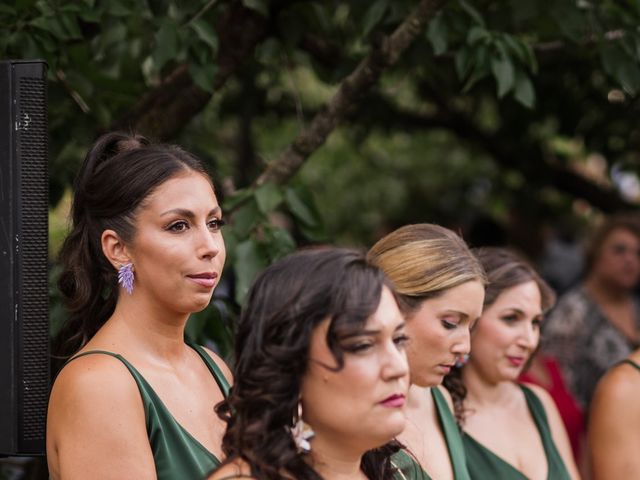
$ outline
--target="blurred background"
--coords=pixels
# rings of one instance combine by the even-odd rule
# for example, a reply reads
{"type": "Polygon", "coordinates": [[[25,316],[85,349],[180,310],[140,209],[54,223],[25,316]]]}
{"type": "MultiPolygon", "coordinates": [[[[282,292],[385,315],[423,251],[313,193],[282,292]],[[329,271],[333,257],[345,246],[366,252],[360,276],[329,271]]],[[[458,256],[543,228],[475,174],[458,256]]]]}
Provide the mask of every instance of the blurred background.
{"type": "MultiPolygon", "coordinates": [[[[560,294],[581,276],[583,234],[605,214],[636,209],[640,201],[639,164],[640,4],[632,1],[532,0],[353,0],[349,1],[241,0],[21,0],[0,3],[0,58],[43,58],[49,63],[51,323],[53,335],[65,317],[56,289],[56,254],[66,233],[73,178],[90,144],[99,134],[114,129],[134,130],[158,141],[177,143],[204,159],[210,167],[229,225],[223,233],[229,254],[223,278],[210,307],[190,320],[188,334],[229,357],[232,326],[251,281],[264,266],[300,245],[329,242],[366,248],[387,232],[406,223],[435,222],[458,231],[472,245],[512,245],[533,260],[560,294]]],[[[43,469],[33,465],[31,473],[18,461],[0,466],[6,478],[38,478],[43,469]]]]}

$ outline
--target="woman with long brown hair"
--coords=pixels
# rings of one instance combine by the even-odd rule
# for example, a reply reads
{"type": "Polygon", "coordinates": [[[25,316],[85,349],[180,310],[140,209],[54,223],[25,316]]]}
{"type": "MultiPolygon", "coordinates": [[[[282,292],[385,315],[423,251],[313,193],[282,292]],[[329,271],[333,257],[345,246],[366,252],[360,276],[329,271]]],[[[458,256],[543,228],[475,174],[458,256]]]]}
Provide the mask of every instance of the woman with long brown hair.
{"type": "Polygon", "coordinates": [[[469,472],[472,479],[484,480],[489,478],[499,480],[575,479],[579,477],[565,429],[553,401],[545,390],[534,385],[527,386],[516,383],[520,373],[538,346],[544,313],[553,305],[555,295],[532,267],[514,253],[506,249],[486,248],[475,252],[486,273],[488,281],[482,315],[471,335],[471,354],[468,363],[454,370],[444,381],[453,396],[458,422],[464,430],[463,439],[469,472]]]}
{"type": "Polygon", "coordinates": [[[58,338],[57,354],[69,359],[55,381],[50,398],[47,431],[47,458],[52,479],[169,479],[202,477],[219,463],[224,425],[214,413],[214,405],[222,400],[229,385],[229,372],[219,357],[199,346],[184,341],[185,326],[190,314],[206,308],[221,275],[226,253],[221,233],[222,215],[211,180],[199,159],[174,145],[152,145],[145,138],[117,132],[101,136],[88,152],[75,184],[71,229],[60,254],[63,271],[59,282],[69,310],[68,320],[58,338]]]}

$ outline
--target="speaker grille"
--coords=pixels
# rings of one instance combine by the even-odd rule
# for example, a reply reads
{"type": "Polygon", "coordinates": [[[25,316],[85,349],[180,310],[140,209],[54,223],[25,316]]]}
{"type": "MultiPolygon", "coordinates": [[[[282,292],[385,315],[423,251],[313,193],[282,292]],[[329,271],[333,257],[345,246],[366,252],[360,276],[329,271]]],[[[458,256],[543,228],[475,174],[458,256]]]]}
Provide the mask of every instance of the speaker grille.
{"type": "Polygon", "coordinates": [[[47,124],[46,85],[45,78],[19,77],[16,123],[16,145],[20,162],[20,207],[18,212],[21,237],[16,239],[18,253],[22,266],[18,284],[21,301],[19,347],[22,379],[20,404],[22,408],[20,426],[22,441],[42,440],[45,436],[46,412],[49,382],[49,368],[47,356],[41,354],[48,351],[49,334],[48,329],[48,273],[47,269],[48,247],[48,194],[47,155],[48,147],[47,124]]]}

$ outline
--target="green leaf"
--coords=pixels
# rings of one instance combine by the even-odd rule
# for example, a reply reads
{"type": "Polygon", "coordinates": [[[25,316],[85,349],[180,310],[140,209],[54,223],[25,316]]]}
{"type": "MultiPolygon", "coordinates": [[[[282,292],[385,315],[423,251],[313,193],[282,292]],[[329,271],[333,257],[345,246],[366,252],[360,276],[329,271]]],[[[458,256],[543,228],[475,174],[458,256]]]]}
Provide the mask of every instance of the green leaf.
{"type": "Polygon", "coordinates": [[[629,55],[622,49],[620,45],[613,43],[601,45],[600,54],[603,67],[606,73],[610,75],[622,86],[624,90],[633,95],[640,89],[640,72],[636,59],[629,55]]]}
{"type": "Polygon", "coordinates": [[[388,7],[388,0],[376,0],[372,4],[367,11],[364,16],[363,23],[363,35],[367,36],[380,21],[383,17],[388,7]]]}
{"type": "Polygon", "coordinates": [[[474,7],[468,2],[464,0],[459,0],[460,5],[465,12],[470,16],[475,23],[483,27],[487,27],[486,26],[485,22],[482,16],[475,7],[474,7]]]}
{"type": "Polygon", "coordinates": [[[234,209],[239,205],[247,200],[253,196],[254,192],[251,188],[245,188],[237,191],[230,196],[224,200],[222,207],[224,212],[225,211],[234,209]]]}
{"type": "Polygon", "coordinates": [[[242,0],[242,3],[245,7],[255,11],[268,18],[269,12],[267,3],[263,0],[242,0]]]}
{"type": "Polygon", "coordinates": [[[251,231],[264,217],[259,209],[255,198],[251,198],[248,202],[244,204],[232,214],[232,223],[235,231],[239,238],[247,237],[251,231]]]}
{"type": "Polygon", "coordinates": [[[31,25],[41,29],[50,33],[59,39],[64,40],[69,39],[69,35],[55,17],[37,17],[29,22],[31,25]]]}
{"type": "Polygon", "coordinates": [[[69,33],[69,38],[74,39],[82,39],[82,34],[77,22],[76,16],[72,15],[66,14],[57,16],[65,29],[69,33]]]}
{"type": "Polygon", "coordinates": [[[257,188],[255,192],[255,196],[258,207],[262,213],[267,214],[271,212],[281,204],[283,200],[283,196],[279,188],[274,183],[267,183],[257,188]]]}
{"type": "Polygon", "coordinates": [[[497,82],[498,88],[498,97],[501,98],[515,86],[515,70],[510,58],[502,55],[498,55],[493,57],[491,61],[491,70],[497,82]]]}
{"type": "Polygon", "coordinates": [[[515,86],[514,97],[517,101],[526,107],[532,109],[535,103],[535,91],[532,83],[528,75],[524,72],[518,71],[518,73],[515,86]]]}
{"type": "Polygon", "coordinates": [[[283,228],[271,226],[265,229],[266,239],[265,248],[268,250],[269,258],[274,261],[292,252],[296,248],[296,244],[293,238],[289,232],[283,228]]]}
{"type": "Polygon", "coordinates": [[[285,192],[285,197],[286,203],[290,211],[298,221],[298,226],[305,237],[313,241],[322,242],[327,241],[327,235],[322,217],[316,205],[314,197],[309,189],[301,185],[296,185],[288,188],[285,192]]]}
{"type": "Polygon", "coordinates": [[[190,63],[189,68],[189,72],[193,79],[195,84],[204,90],[212,94],[213,92],[214,77],[218,67],[212,63],[208,65],[202,65],[190,63]]]}
{"type": "Polygon", "coordinates": [[[106,7],[107,5],[107,10],[111,15],[125,17],[137,14],[138,12],[134,11],[127,3],[120,0],[109,0],[109,2],[105,2],[106,7]]]}
{"type": "Polygon", "coordinates": [[[288,187],[285,192],[285,197],[287,205],[292,214],[302,223],[308,226],[315,226],[321,223],[319,217],[315,211],[314,206],[308,192],[300,187],[288,187]]]}
{"type": "Polygon", "coordinates": [[[491,70],[491,63],[489,49],[486,45],[482,44],[479,47],[473,50],[473,56],[470,61],[473,66],[469,77],[462,90],[463,94],[467,92],[480,80],[490,74],[491,70]]]}
{"type": "Polygon", "coordinates": [[[469,31],[467,35],[466,44],[472,45],[482,40],[490,39],[490,33],[484,27],[478,26],[473,26],[469,31]]]}
{"type": "Polygon", "coordinates": [[[466,47],[461,47],[457,52],[454,60],[455,64],[456,71],[459,79],[462,80],[467,76],[470,70],[473,65],[473,60],[472,51],[466,47]]]}
{"type": "Polygon", "coordinates": [[[584,37],[587,32],[587,28],[592,24],[579,9],[577,9],[574,2],[552,2],[549,13],[565,37],[570,39],[575,42],[580,42],[584,37]]]}
{"type": "Polygon", "coordinates": [[[616,77],[625,91],[634,96],[640,89],[640,69],[638,65],[629,61],[621,65],[616,73],[616,77]]]}
{"type": "Polygon", "coordinates": [[[448,45],[448,28],[441,13],[439,13],[429,24],[427,28],[427,37],[430,41],[435,55],[440,55],[447,51],[448,45]]]}
{"type": "Polygon", "coordinates": [[[160,27],[155,36],[156,47],[154,51],[153,58],[156,69],[160,70],[168,61],[175,58],[178,50],[178,39],[175,24],[165,22],[160,27]]]}
{"type": "Polygon", "coordinates": [[[190,27],[195,31],[199,39],[200,39],[210,46],[213,52],[213,54],[217,53],[219,44],[217,35],[211,24],[204,19],[200,18],[200,19],[190,23],[190,27]]]}
{"type": "Polygon", "coordinates": [[[236,259],[233,267],[236,277],[236,282],[235,299],[239,305],[243,304],[250,287],[258,273],[267,266],[267,258],[263,253],[255,240],[250,238],[237,245],[236,250],[236,259]]]}

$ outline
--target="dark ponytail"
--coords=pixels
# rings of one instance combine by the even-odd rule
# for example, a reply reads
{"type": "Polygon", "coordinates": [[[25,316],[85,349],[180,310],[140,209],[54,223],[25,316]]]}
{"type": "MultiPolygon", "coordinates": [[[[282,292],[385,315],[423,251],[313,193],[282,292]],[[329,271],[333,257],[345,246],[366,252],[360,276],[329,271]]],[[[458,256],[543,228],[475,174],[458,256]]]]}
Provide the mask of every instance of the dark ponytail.
{"type": "Polygon", "coordinates": [[[74,196],[71,213],[72,220],[71,231],[63,243],[59,258],[62,268],[58,286],[70,314],[54,342],[53,352],[55,356],[65,358],[73,354],[86,344],[113,313],[118,298],[117,273],[102,252],[101,237],[104,230],[113,229],[125,243],[131,242],[135,233],[135,220],[138,209],[153,190],[182,171],[194,171],[209,177],[200,160],[175,145],[152,145],[145,137],[118,132],[112,132],[99,137],[87,154],[74,184],[74,196]]]}

